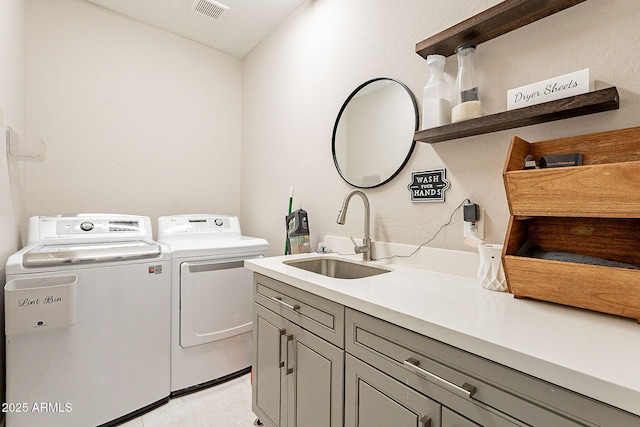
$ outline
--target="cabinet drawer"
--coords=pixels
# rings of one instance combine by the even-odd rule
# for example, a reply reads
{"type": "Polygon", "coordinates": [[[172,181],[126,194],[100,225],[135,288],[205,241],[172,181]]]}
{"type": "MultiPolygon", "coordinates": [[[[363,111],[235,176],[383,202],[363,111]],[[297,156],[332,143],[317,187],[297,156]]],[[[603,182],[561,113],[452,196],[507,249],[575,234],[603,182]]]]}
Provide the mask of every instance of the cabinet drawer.
{"type": "Polygon", "coordinates": [[[351,309],[346,309],[345,347],[348,352],[426,395],[451,408],[466,418],[481,425],[486,425],[479,413],[480,409],[504,418],[502,423],[494,422],[487,425],[502,426],[524,425],[564,427],[593,426],[638,426],[639,418],[610,406],[466,352],[443,343],[351,309]]]}
{"type": "Polygon", "coordinates": [[[254,273],[254,300],[258,303],[335,345],[344,349],[344,306],[286,284],[268,277],[254,273]]]}

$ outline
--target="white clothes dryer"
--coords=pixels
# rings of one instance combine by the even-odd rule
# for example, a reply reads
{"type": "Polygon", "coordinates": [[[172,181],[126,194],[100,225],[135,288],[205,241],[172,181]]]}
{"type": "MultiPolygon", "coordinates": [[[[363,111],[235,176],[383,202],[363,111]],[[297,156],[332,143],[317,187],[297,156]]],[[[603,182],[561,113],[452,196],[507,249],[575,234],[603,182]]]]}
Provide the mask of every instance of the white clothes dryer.
{"type": "Polygon", "coordinates": [[[7,413],[7,425],[13,427],[78,427],[115,425],[168,401],[170,380],[170,256],[166,248],[152,240],[151,222],[149,217],[106,214],[81,214],[73,215],[30,217],[27,246],[9,257],[6,265],[5,306],[7,400],[13,407],[7,413]]]}
{"type": "Polygon", "coordinates": [[[199,390],[250,371],[251,365],[252,294],[252,274],[244,265],[244,260],[267,256],[269,245],[265,239],[242,236],[238,217],[206,214],[166,216],[158,218],[158,241],[170,249],[172,260],[171,397],[199,390]]]}

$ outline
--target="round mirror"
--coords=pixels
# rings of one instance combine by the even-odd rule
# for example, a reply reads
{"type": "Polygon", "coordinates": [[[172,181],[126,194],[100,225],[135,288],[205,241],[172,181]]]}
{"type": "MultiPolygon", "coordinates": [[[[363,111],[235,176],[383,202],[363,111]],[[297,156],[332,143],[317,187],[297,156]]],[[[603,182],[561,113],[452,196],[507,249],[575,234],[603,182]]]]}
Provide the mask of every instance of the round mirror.
{"type": "Polygon", "coordinates": [[[408,161],[415,145],[414,134],[418,127],[418,108],[414,97],[408,87],[396,80],[382,77],[370,80],[362,84],[352,92],[343,105],[337,117],[333,132],[332,147],[334,162],[339,173],[346,182],[355,187],[362,188],[370,188],[379,186],[389,181],[397,175],[408,161]]]}

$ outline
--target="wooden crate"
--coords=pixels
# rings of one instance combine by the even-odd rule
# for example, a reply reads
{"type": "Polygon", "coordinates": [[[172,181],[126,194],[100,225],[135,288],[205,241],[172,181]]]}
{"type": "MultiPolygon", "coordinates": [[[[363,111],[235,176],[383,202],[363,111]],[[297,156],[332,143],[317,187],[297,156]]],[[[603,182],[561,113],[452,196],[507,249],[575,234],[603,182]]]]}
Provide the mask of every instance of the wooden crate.
{"type": "Polygon", "coordinates": [[[503,254],[503,262],[509,291],[519,298],[531,298],[633,318],[640,321],[640,270],[582,264],[524,257],[515,255],[527,239],[547,251],[560,251],[589,256],[640,266],[640,219],[611,219],[572,217],[541,217],[522,219],[511,217],[503,254]]]}
{"type": "Polygon", "coordinates": [[[513,137],[503,174],[511,214],[515,216],[581,216],[611,218],[640,218],[640,127],[621,130],[531,143],[517,137],[513,137]],[[579,152],[583,154],[583,166],[529,170],[523,170],[525,157],[531,154],[538,163],[541,156],[579,152]]]}
{"type": "Polygon", "coordinates": [[[590,265],[517,256],[517,252],[526,241],[531,241],[544,251],[560,251],[625,263],[640,267],[640,127],[615,131],[530,143],[516,137],[512,140],[503,175],[511,216],[503,252],[503,261],[509,290],[518,298],[528,297],[633,318],[640,322],[640,270],[616,267],[590,265]],[[538,162],[541,155],[583,152],[583,166],[547,169],[523,170],[525,156],[531,153],[538,162]]]}

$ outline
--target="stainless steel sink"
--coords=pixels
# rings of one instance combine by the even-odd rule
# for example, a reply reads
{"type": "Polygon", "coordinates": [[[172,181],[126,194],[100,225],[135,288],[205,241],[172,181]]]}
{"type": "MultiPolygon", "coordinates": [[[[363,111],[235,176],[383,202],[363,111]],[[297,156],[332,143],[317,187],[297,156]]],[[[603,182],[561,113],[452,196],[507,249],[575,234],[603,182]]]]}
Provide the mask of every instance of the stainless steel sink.
{"type": "Polygon", "coordinates": [[[375,266],[367,265],[335,258],[328,258],[324,257],[322,258],[304,259],[300,260],[284,261],[285,264],[311,272],[329,277],[341,279],[355,279],[373,276],[390,272],[390,270],[375,266]]]}

